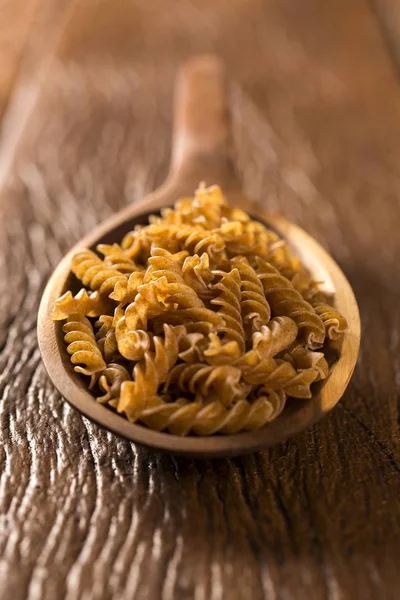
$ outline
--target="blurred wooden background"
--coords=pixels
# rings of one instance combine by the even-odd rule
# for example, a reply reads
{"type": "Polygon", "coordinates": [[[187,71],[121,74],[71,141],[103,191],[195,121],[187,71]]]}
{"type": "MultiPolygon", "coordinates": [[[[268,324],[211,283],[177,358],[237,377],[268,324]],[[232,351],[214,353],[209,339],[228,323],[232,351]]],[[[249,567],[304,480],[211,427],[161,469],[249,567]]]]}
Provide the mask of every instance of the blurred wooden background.
{"type": "Polygon", "coordinates": [[[397,0],[302,0],[170,0],[0,0],[0,442],[0,600],[117,599],[273,600],[398,598],[400,585],[400,445],[399,441],[400,351],[400,9],[397,0]],[[239,459],[196,462],[155,454],[98,429],[63,402],[46,377],[37,347],[35,328],[38,302],[49,273],[66,250],[99,221],[128,202],[135,201],[162,181],[168,169],[171,125],[171,93],[176,67],[187,55],[204,51],[216,51],[226,61],[232,80],[231,104],[236,162],[246,191],[307,229],[333,254],[353,284],[360,306],[364,332],[360,360],[346,395],[333,412],[313,429],[274,449],[239,459]]]}

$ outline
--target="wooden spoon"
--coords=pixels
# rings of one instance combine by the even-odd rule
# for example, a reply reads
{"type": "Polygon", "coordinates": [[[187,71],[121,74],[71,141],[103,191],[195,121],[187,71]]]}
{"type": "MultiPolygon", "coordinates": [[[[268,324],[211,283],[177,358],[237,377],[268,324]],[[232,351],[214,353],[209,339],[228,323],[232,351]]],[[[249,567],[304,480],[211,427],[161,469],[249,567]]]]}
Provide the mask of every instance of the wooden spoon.
{"type": "Polygon", "coordinates": [[[190,59],[179,73],[176,88],[172,160],[169,176],[162,186],[143,200],[111,217],[78,243],[64,258],[53,273],[43,294],[38,316],[38,339],[44,363],[52,382],[66,399],[85,415],[106,428],[135,442],[176,453],[194,456],[215,456],[241,454],[278,443],[309,426],[331,409],[343,395],[356,363],[360,339],[360,323],[358,307],[351,287],[337,264],[318,243],[300,228],[281,217],[267,213],[261,205],[249,199],[242,194],[230,157],[230,139],[224,69],[219,60],[212,56],[201,56],[190,59]],[[154,431],[139,424],[134,424],[95,401],[82,377],[75,373],[65,346],[61,324],[51,320],[55,300],[71,286],[73,279],[70,273],[72,255],[84,247],[94,247],[99,243],[112,243],[119,240],[137,223],[147,223],[147,215],[173,203],[180,197],[192,195],[200,181],[221,186],[231,205],[240,207],[273,229],[286,240],[316,280],[325,282],[325,288],[335,294],[336,307],[346,317],[349,326],[340,345],[340,358],[335,364],[329,377],[317,387],[311,400],[290,400],[282,414],[274,421],[258,430],[231,435],[216,435],[209,437],[181,437],[154,431]]]}

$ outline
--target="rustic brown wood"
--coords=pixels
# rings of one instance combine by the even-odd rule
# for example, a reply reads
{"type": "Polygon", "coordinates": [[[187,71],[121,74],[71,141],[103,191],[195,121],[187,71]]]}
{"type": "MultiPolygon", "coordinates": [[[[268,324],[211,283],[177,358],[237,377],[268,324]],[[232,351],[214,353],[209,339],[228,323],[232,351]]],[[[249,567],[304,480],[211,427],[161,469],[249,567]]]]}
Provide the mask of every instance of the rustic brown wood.
{"type": "Polygon", "coordinates": [[[42,62],[48,56],[51,45],[58,30],[59,24],[63,22],[62,17],[72,3],[67,0],[1,0],[0,5],[0,121],[6,112],[16,87],[19,87],[21,77],[29,71],[32,76],[42,62]]]}
{"type": "Polygon", "coordinates": [[[400,64],[400,4],[395,0],[372,0],[372,5],[381,25],[384,38],[386,39],[389,49],[398,68],[400,64]]]}
{"type": "Polygon", "coordinates": [[[3,0],[0,4],[0,117],[1,117],[7,105],[17,74],[30,34],[35,12],[38,6],[38,0],[3,0]]]}
{"type": "Polygon", "coordinates": [[[399,375],[399,251],[400,93],[397,73],[369,2],[365,0],[282,2],[228,0],[168,3],[168,11],[161,2],[82,1],[68,29],[50,79],[44,87],[1,200],[0,388],[1,392],[0,570],[2,598],[213,598],[297,598],[397,598],[399,585],[400,454],[398,421],[399,375]],[[304,228],[332,253],[355,289],[361,312],[363,336],[358,367],[343,400],[316,427],[275,448],[243,458],[201,462],[170,458],[131,444],[95,426],[63,402],[45,375],[36,344],[36,312],[45,281],[64,252],[97,224],[132,200],[140,199],[164,180],[170,159],[172,85],[177,61],[196,52],[219,52],[237,82],[232,91],[235,158],[246,192],[304,228]]]}
{"type": "Polygon", "coordinates": [[[59,391],[74,407],[106,428],[133,441],[178,454],[187,454],[193,457],[212,457],[243,454],[273,445],[308,427],[334,407],[344,393],[357,361],[360,338],[360,323],[358,307],[349,283],[338,266],[320,245],[302,230],[282,217],[268,214],[261,203],[249,200],[240,190],[229,153],[229,122],[224,67],[214,55],[199,55],[186,62],[178,75],[171,170],[164,185],[141,201],[113,216],[74,246],[57,267],[47,285],[41,301],[38,317],[38,341],[44,363],[50,378],[59,391]],[[173,205],[177,198],[191,195],[201,180],[222,186],[232,206],[237,206],[268,225],[289,243],[316,281],[323,281],[327,291],[334,294],[336,305],[348,322],[348,328],[338,348],[340,356],[330,375],[310,401],[290,403],[276,420],[259,430],[232,435],[182,438],[165,433],[159,433],[129,422],[122,416],[115,414],[105,406],[95,403],[86,385],[74,370],[66,350],[61,323],[51,321],[56,300],[70,287],[71,257],[84,247],[96,248],[97,244],[119,242],[127,232],[133,229],[134,224],[146,222],[149,213],[173,205]]]}

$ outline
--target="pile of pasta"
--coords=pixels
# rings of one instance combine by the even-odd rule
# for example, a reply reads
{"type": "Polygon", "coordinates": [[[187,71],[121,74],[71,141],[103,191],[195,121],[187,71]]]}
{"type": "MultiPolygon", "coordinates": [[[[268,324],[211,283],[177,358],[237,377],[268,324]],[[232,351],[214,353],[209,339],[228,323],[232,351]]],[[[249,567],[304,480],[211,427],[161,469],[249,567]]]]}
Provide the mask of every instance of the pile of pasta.
{"type": "Polygon", "coordinates": [[[346,329],[346,320],[332,305],[282,239],[241,210],[229,206],[220,187],[201,184],[192,197],[178,200],[174,207],[161,210],[161,216],[150,216],[148,225],[138,225],[117,244],[97,246],[98,254],[86,248],[74,255],[71,270],[84,287],[74,296],[69,290],[55,304],[53,319],[64,320],[65,342],[76,372],[91,378],[89,386],[100,403],[106,404],[129,419],[156,430],[178,435],[232,434],[240,431],[257,429],[276,418],[284,408],[287,398],[311,398],[311,384],[327,377],[329,369],[323,350],[325,341],[338,339],[346,329]]]}

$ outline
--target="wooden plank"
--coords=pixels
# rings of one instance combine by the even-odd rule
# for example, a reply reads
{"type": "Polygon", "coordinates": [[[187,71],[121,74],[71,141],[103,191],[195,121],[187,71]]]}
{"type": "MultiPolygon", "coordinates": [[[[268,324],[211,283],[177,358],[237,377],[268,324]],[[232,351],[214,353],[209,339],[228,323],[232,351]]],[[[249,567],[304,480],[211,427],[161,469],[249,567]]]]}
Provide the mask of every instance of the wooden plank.
{"type": "Polygon", "coordinates": [[[35,13],[38,7],[38,0],[29,0],[28,2],[6,0],[0,3],[0,21],[1,25],[0,30],[0,117],[6,107],[13,85],[20,62],[21,58],[24,53],[31,29],[35,13]]]}
{"type": "Polygon", "coordinates": [[[386,40],[394,61],[398,69],[400,62],[400,4],[394,0],[373,0],[372,5],[381,25],[383,34],[386,40]]]}
{"type": "Polygon", "coordinates": [[[74,0],[31,0],[27,3],[5,1],[0,6],[0,190],[11,166],[17,147],[41,89],[43,80],[48,70],[61,34],[74,7],[74,0]]]}
{"type": "Polygon", "coordinates": [[[7,586],[0,589],[0,598],[207,598],[314,598],[397,598],[399,583],[400,456],[398,423],[400,315],[398,309],[400,200],[400,94],[397,79],[377,22],[367,2],[307,0],[301,3],[222,0],[171,4],[165,11],[162,3],[81,1],[65,34],[54,67],[33,114],[0,206],[0,255],[2,262],[0,326],[0,462],[0,573],[7,586]],[[177,61],[197,51],[217,51],[226,61],[235,80],[232,98],[236,161],[247,191],[303,226],[329,248],[350,278],[359,300],[363,323],[362,352],[352,384],[336,411],[311,430],[274,449],[241,459],[195,462],[155,454],[102,431],[64,404],[47,379],[36,347],[35,324],[37,304],[48,274],[67,248],[107,214],[140,197],[163,179],[169,159],[171,88],[177,61]]]}
{"type": "Polygon", "coordinates": [[[0,4],[0,119],[8,104],[11,93],[18,78],[22,65],[28,61],[32,69],[34,61],[46,47],[46,40],[52,37],[52,30],[55,26],[62,9],[68,2],[62,0],[3,0],[0,4]]]}

